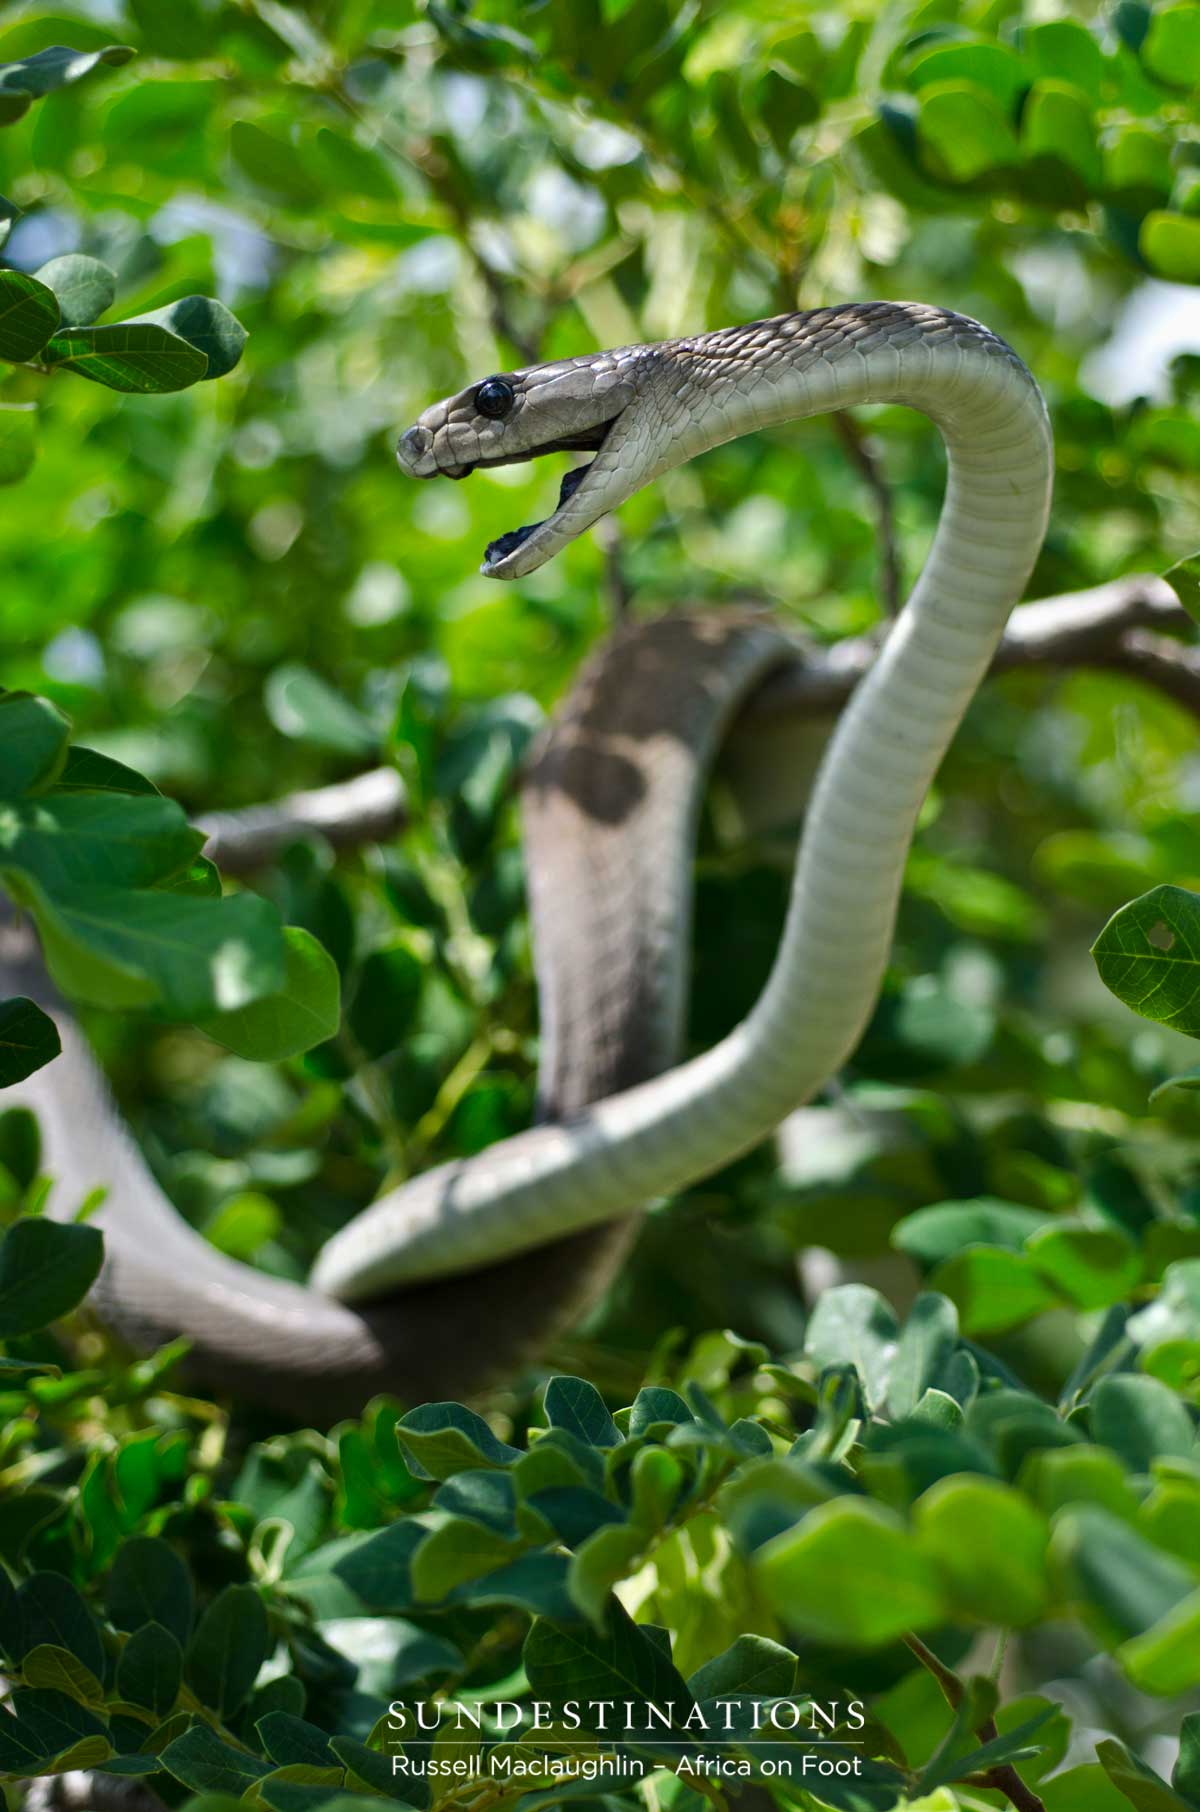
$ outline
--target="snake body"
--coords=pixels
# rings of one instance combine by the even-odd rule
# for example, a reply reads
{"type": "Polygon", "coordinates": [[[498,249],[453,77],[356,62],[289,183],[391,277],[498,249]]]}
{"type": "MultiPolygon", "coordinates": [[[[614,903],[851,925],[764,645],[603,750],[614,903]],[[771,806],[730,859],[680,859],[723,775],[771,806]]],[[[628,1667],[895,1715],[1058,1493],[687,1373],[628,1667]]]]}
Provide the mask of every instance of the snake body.
{"type": "Polygon", "coordinates": [[[853,1049],[878,995],[912,831],[926,791],[1026,584],[1044,534],[1051,489],[1051,442],[1044,404],[1030,373],[1007,345],[973,320],[919,304],[875,303],[842,306],[498,375],[431,407],[399,441],[400,462],[413,477],[452,476],[568,448],[595,449],[593,463],[564,482],[558,509],[544,522],[501,537],[488,548],[483,571],[500,579],[527,575],[643,484],[707,448],[751,431],[852,405],[891,402],[919,408],[936,422],[947,448],[948,474],[941,519],[925,566],[878,659],[845,710],[823,760],[807,813],[784,934],[769,982],[751,1015],[716,1047],[650,1081],[602,1099],[564,1122],[535,1128],[474,1159],[438,1168],[380,1199],[327,1243],[313,1272],[318,1285],[347,1300],[363,1299],[398,1281],[439,1275],[533,1247],[564,1230],[597,1224],[689,1184],[758,1142],[830,1077],[853,1049]]]}
{"type": "Polygon", "coordinates": [[[430,408],[400,440],[400,463],[415,477],[452,476],[565,448],[596,452],[586,471],[568,476],[551,518],[492,543],[483,570],[498,579],[528,574],[646,482],[709,447],[751,431],[855,404],[898,401],[926,412],[941,429],[949,459],[945,502],[933,547],[912,597],[836,729],[809,806],[785,932],[768,986],[750,1017],[715,1048],[674,1068],[683,995],[688,844],[706,761],[733,709],[787,648],[761,621],[686,615],[617,639],[605,660],[585,674],[526,782],[526,828],[546,1049],[539,1087],[545,1122],[471,1159],[443,1166],[384,1196],[325,1245],[309,1289],[269,1279],[216,1253],[178,1221],[116,1121],[101,1082],[67,1021],[68,1054],[24,1087],[47,1123],[50,1167],[112,1192],[102,1213],[110,1254],[96,1295],[100,1315],[142,1345],[187,1332],[208,1375],[293,1411],[335,1413],[386,1387],[410,1396],[469,1388],[539,1338],[620,1255],[631,1210],[702,1176],[759,1140],[833,1074],[852,1049],[877,997],[912,830],[927,788],[1027,580],[1044,533],[1051,474],[1049,429],[1039,391],[1017,356],[978,323],[922,304],[855,304],[500,374],[430,408]]]}
{"type": "MultiPolygon", "coordinates": [[[[472,1273],[395,1290],[362,1308],[337,1302],[316,1289],[273,1278],[220,1253],[179,1216],[126,1128],[75,1018],[52,988],[30,935],[0,928],[0,990],[40,999],[58,1022],[63,1055],[0,1099],[36,1110],[42,1135],[43,1169],[55,1179],[48,1212],[65,1220],[98,1184],[109,1191],[93,1222],[105,1232],[106,1261],[90,1303],[103,1324],[139,1351],[185,1336],[191,1341],[190,1372],[207,1383],[291,1416],[328,1423],[385,1390],[410,1401],[471,1394],[539,1349],[600,1293],[624,1257],[636,1224],[631,1219],[552,1240],[530,1261],[510,1258],[472,1273]]],[[[759,616],[683,612],[623,629],[588,661],[529,762],[522,785],[522,818],[540,996],[546,1029],[539,1072],[539,1115],[570,1115],[669,1066],[678,1056],[686,983],[690,845],[708,766],[727,723],[760,676],[795,650],[759,616]]]]}

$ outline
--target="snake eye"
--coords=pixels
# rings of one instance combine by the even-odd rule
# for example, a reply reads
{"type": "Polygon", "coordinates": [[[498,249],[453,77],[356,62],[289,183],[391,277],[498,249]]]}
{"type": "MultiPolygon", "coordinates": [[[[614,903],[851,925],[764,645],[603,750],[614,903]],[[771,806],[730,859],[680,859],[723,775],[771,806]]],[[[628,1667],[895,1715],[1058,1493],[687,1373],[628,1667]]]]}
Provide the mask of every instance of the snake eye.
{"type": "Polygon", "coordinates": [[[513,406],[515,395],[512,385],[502,378],[492,377],[482,381],[475,394],[475,405],[479,412],[490,419],[500,419],[506,416],[513,406]]]}

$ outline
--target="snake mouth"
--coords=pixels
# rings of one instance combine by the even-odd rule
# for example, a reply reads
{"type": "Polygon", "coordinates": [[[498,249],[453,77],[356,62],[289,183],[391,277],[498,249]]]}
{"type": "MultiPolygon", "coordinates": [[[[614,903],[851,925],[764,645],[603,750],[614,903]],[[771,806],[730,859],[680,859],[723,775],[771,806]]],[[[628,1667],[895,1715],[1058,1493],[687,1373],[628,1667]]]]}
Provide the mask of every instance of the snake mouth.
{"type": "MultiPolygon", "coordinates": [[[[563,475],[554,511],[545,519],[504,532],[488,544],[480,570],[484,576],[496,578],[516,577],[514,556],[528,544],[544,537],[549,539],[566,506],[587,485],[588,477],[597,461],[593,459],[563,475]]],[[[552,453],[578,451],[600,453],[619,415],[615,415],[581,434],[548,442],[511,457],[480,460],[478,466],[494,466],[531,461],[552,453]]],[[[446,474],[455,477],[466,477],[476,466],[464,466],[446,474]]],[[[527,556],[521,563],[521,572],[528,570],[527,556]]]]}

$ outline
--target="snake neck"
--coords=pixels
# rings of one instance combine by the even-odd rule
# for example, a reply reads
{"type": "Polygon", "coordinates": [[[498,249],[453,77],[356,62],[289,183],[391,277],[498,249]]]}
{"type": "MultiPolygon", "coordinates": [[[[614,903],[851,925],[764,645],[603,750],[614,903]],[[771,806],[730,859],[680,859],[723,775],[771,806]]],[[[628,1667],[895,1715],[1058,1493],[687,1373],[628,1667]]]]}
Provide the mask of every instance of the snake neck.
{"type": "Polygon", "coordinates": [[[472,1162],[431,1173],[370,1210],[326,1247],[316,1276],[323,1286],[357,1296],[390,1281],[463,1268],[616,1215],[687,1185],[748,1149],[828,1080],[851,1054],[872,1009],[886,964],[908,848],[926,791],[1028,580],[1044,534],[1051,488],[1051,443],[1044,405],[1030,374],[1006,345],[975,322],[918,304],[857,305],[719,331],[660,348],[643,398],[608,439],[599,460],[620,463],[626,437],[661,438],[662,454],[645,478],[741,434],[857,405],[900,402],[932,418],[946,443],[948,470],[942,514],[926,566],[880,657],[844,712],[818,775],[801,844],[784,935],[767,987],[752,1014],[717,1047],[666,1074],[599,1102],[565,1127],[541,1127],[472,1162]]]}

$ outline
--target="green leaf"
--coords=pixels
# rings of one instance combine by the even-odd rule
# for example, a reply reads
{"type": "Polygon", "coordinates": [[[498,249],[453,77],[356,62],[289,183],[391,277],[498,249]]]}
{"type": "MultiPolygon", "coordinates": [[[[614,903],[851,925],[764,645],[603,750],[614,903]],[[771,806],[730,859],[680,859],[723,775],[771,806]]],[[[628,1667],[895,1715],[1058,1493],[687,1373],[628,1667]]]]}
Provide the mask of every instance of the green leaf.
{"type": "Polygon", "coordinates": [[[284,942],[274,907],[247,892],[218,902],[169,892],[98,886],[76,887],[51,896],[24,875],[22,889],[36,918],[50,974],[65,993],[97,1005],[117,1007],[155,1003],[174,1019],[193,1020],[211,1015],[215,1009],[231,1011],[281,988],[284,978],[284,942]]]}
{"type": "Polygon", "coordinates": [[[747,1696],[763,1698],[786,1698],[793,1692],[796,1676],[796,1657],[792,1651],[761,1635],[745,1634],[738,1637],[730,1647],[706,1663],[689,1677],[688,1686],[698,1702],[747,1696]]]}
{"type": "Polygon", "coordinates": [[[55,791],[115,792],[119,794],[158,795],[160,790],[142,774],[108,756],[73,743],[67,750],[65,760],[55,782],[55,791]]]}
{"type": "Polygon", "coordinates": [[[116,1556],[107,1589],[106,1606],[108,1617],[117,1629],[134,1632],[154,1622],[167,1629],[181,1646],[187,1643],[191,1629],[193,1612],[193,1588],[188,1570],[166,1541],[153,1537],[136,1537],[125,1542],[116,1556]]]}
{"type": "Polygon", "coordinates": [[[103,1241],[96,1228],[53,1222],[41,1217],[18,1218],[0,1241],[0,1339],[35,1332],[70,1312],[83,1300],[99,1273],[103,1255],[103,1241]]]}
{"type": "Polygon", "coordinates": [[[154,311],[134,317],[135,321],[156,324],[191,346],[207,360],[207,368],[201,375],[208,381],[224,376],[238,364],[247,338],[246,330],[226,306],[217,300],[199,295],[190,295],[154,311]]]}
{"type": "Polygon", "coordinates": [[[79,1766],[88,1766],[105,1759],[111,1752],[104,1723],[74,1698],[60,1691],[39,1689],[19,1689],[11,1695],[11,1704],[23,1732],[40,1745],[43,1755],[56,1758],[75,1757],[78,1745],[87,1743],[90,1762],[79,1761],[79,1766]]]}
{"type": "Polygon", "coordinates": [[[149,1621],[131,1635],[120,1657],[117,1672],[117,1688],[121,1699],[147,1707],[160,1721],[167,1717],[175,1703],[182,1679],[183,1651],[176,1637],[160,1624],[149,1621]]]}
{"type": "Polygon", "coordinates": [[[876,1406],[885,1400],[890,1370],[898,1336],[897,1321],[891,1308],[878,1292],[861,1284],[846,1284],[825,1291],[819,1299],[805,1330],[804,1354],[819,1368],[847,1365],[855,1369],[869,1405],[876,1406]]]}
{"type": "Polygon", "coordinates": [[[1142,1256],[1132,1242],[1119,1232],[1060,1223],[1045,1226],[1027,1242],[1026,1252],[1035,1270],[1050,1281],[1067,1301],[1079,1310],[1095,1310],[1123,1300],[1142,1277],[1142,1256]]]}
{"type": "Polygon", "coordinates": [[[545,1391],[544,1408],[549,1426],[565,1429],[587,1444],[605,1448],[618,1445],[621,1437],[598,1391],[586,1380],[569,1376],[555,1376],[549,1382],[545,1391]]]}
{"type": "Polygon", "coordinates": [[[282,1214],[272,1199],[253,1191],[244,1191],[222,1203],[203,1227],[204,1236],[217,1250],[245,1262],[250,1262],[264,1245],[276,1238],[282,1226],[282,1214]]]}
{"type": "Polygon", "coordinates": [[[340,1022],[340,979],[336,964],[314,937],[296,926],[284,927],[285,973],[282,988],[229,1012],[197,1021],[200,1029],[240,1057],[261,1062],[276,1062],[309,1050],[335,1036],[340,1022]]]}
{"type": "Polygon", "coordinates": [[[453,1518],[442,1526],[428,1531],[412,1556],[411,1575],[414,1594],[419,1603],[436,1604],[459,1585],[491,1571],[514,1558],[518,1544],[510,1537],[465,1518],[453,1518]]]}
{"type": "Polygon", "coordinates": [[[35,461],[37,450],[36,436],[38,413],[36,404],[0,401],[0,486],[18,483],[27,476],[35,461]]]}
{"type": "Polygon", "coordinates": [[[245,1790],[272,1771],[271,1766],[245,1750],[223,1742],[207,1724],[197,1722],[191,1728],[168,1744],[161,1752],[161,1764],[185,1786],[198,1793],[228,1793],[239,1799],[245,1790]]]}
{"type": "Polygon", "coordinates": [[[1129,1680],[1143,1692],[1166,1696],[1175,1696],[1192,1690],[1200,1681],[1200,1591],[1193,1591],[1141,1634],[1124,1643],[1115,1653],[1129,1680]]]}
{"type": "Polygon", "coordinates": [[[126,0],[127,10],[138,27],[144,48],[154,56],[189,61],[202,59],[212,51],[217,8],[203,0],[171,0],[171,5],[165,8],[155,0],[126,0]]]}
{"type": "Polygon", "coordinates": [[[1054,78],[1076,85],[1092,102],[1100,99],[1106,72],[1106,59],[1096,38],[1083,24],[1066,17],[1039,24],[1021,26],[1019,44],[1023,62],[1036,78],[1054,78]]]}
{"type": "Polygon", "coordinates": [[[67,792],[33,800],[10,815],[0,813],[0,866],[18,869],[37,880],[51,894],[89,883],[112,888],[148,886],[184,868],[203,845],[202,833],[192,830],[178,805],[160,795],[132,796],[117,794],[67,792]]]}
{"type": "Polygon", "coordinates": [[[519,1450],[498,1440],[481,1416],[456,1402],[427,1403],[405,1415],[397,1426],[397,1437],[419,1476],[446,1479],[465,1469],[479,1467],[507,1467],[522,1456],[519,1450]]]}
{"type": "Polygon", "coordinates": [[[53,46],[20,60],[0,65],[0,126],[10,124],[22,117],[33,101],[67,84],[75,82],[99,65],[121,66],[136,54],[131,46],[110,45],[91,51],[81,51],[62,46],[53,46]]]}
{"type": "Polygon", "coordinates": [[[1057,1294],[1038,1275],[1025,1258],[996,1246],[971,1246],[940,1264],[929,1280],[931,1287],[951,1298],[958,1308],[964,1332],[970,1335],[1002,1332],[1057,1304],[1057,1294]]]}
{"type": "Polygon", "coordinates": [[[185,1656],[186,1681],[202,1702],[225,1720],[241,1706],[249,1694],[271,1646],[265,1608],[259,1591],[252,1585],[227,1585],[212,1601],[198,1623],[185,1656]]]}
{"type": "Polygon", "coordinates": [[[22,692],[0,693],[0,799],[17,799],[28,792],[40,792],[54,783],[65,761],[70,727],[65,717],[50,701],[22,692]]]}
{"type": "Polygon", "coordinates": [[[293,145],[286,140],[246,120],[234,120],[229,139],[231,153],[235,163],[252,182],[282,203],[305,211],[319,207],[323,199],[323,188],[302,163],[293,145]]]}
{"type": "Polygon", "coordinates": [[[96,1677],[103,1677],[105,1660],[99,1629],[77,1589],[61,1574],[38,1571],[16,1590],[16,1608],[22,1640],[21,1656],[44,1646],[65,1649],[96,1677]]]}
{"type": "Polygon", "coordinates": [[[1037,83],[1028,96],[1021,118],[1021,144],[1027,158],[1050,157],[1058,159],[1073,172],[1088,191],[1099,190],[1103,180],[1103,169],[1092,110],[1086,96],[1066,82],[1046,80],[1037,83]]]}
{"type": "Polygon", "coordinates": [[[1044,1610],[1046,1595],[1046,1555],[1050,1526],[1021,1494],[996,1480],[953,1476],[939,1481],[917,1501],[912,1515],[920,1546],[936,1567],[949,1604],[956,1615],[1004,1627],[1018,1627],[1033,1622],[1044,1610]]]}
{"type": "Polygon", "coordinates": [[[54,1644],[42,1643],[25,1654],[21,1661],[21,1673],[24,1684],[29,1687],[51,1690],[67,1696],[84,1705],[100,1706],[104,1701],[104,1688],[96,1674],[69,1650],[54,1644]]]}
{"type": "Polygon", "coordinates": [[[955,183],[969,183],[1018,163],[1020,152],[1015,133],[1000,105],[985,89],[965,80],[941,82],[922,90],[918,120],[919,137],[933,168],[955,183]]]}
{"type": "Polygon", "coordinates": [[[685,1400],[675,1391],[659,1386],[647,1386],[638,1391],[630,1412],[628,1434],[631,1439],[644,1435],[658,1424],[686,1426],[695,1420],[685,1400]]]}
{"type": "Polygon", "coordinates": [[[1096,1442],[1115,1451],[1133,1471],[1149,1471],[1153,1460],[1164,1455],[1189,1455],[1195,1444],[1195,1427],[1184,1405],[1174,1393],[1154,1378],[1120,1373],[1100,1380],[1089,1402],[1089,1418],[1096,1442]]]}
{"type": "Polygon", "coordinates": [[[1085,1506],[1064,1511],[1056,1520],[1050,1548],[1051,1567],[1061,1593],[1110,1648],[1151,1628],[1190,1595],[1195,1581],[1188,1569],[1144,1540],[1135,1530],[1102,1509],[1085,1506]]]}
{"type": "Polygon", "coordinates": [[[1181,560],[1166,570],[1163,576],[1172,587],[1182,605],[1195,622],[1200,623],[1200,552],[1181,560]]]}
{"type": "Polygon", "coordinates": [[[888,1407],[892,1417],[898,1421],[912,1414],[929,1387],[935,1385],[959,1347],[958,1317],[954,1306],[946,1297],[924,1292],[917,1297],[899,1339],[889,1374],[888,1407]]]}
{"type": "Polygon", "coordinates": [[[324,1768],[338,1765],[326,1734],[318,1727],[297,1716],[277,1711],[269,1713],[257,1721],[255,1726],[267,1755],[280,1767],[295,1764],[324,1768]]]}
{"type": "Polygon", "coordinates": [[[1192,1712],[1183,1719],[1179,1733],[1179,1754],[1172,1776],[1172,1784],[1181,1794],[1200,1804],[1200,1713],[1192,1712]]]}
{"type": "Polygon", "coordinates": [[[0,1000],[0,1089],[20,1082],[51,1061],[61,1052],[61,1044],[55,1024],[43,1010],[26,997],[0,1000]]]}
{"type": "Polygon", "coordinates": [[[401,1047],[410,1033],[420,1000],[428,966],[405,941],[398,942],[373,950],[366,956],[361,966],[349,1015],[351,1029],[357,1042],[368,1057],[380,1057],[401,1047]]]}
{"type": "Polygon", "coordinates": [[[108,267],[95,258],[80,253],[69,253],[52,259],[37,271],[37,280],[51,290],[57,299],[62,325],[69,328],[90,325],[113,304],[116,292],[116,277],[108,267]]]}
{"type": "Polygon", "coordinates": [[[272,722],[282,734],[337,754],[359,757],[368,757],[376,752],[379,738],[370,722],[324,680],[307,668],[295,663],[289,663],[275,669],[268,678],[264,694],[265,705],[272,722]]]}
{"type": "Polygon", "coordinates": [[[561,1625],[578,1621],[578,1608],[568,1587],[569,1563],[563,1554],[534,1552],[522,1555],[505,1565],[456,1587],[449,1596],[449,1602],[485,1608],[492,1606],[512,1607],[561,1625]]]}
{"type": "MultiPolygon", "coordinates": [[[[34,277],[27,277],[23,271],[0,271],[0,359],[7,359],[10,365],[23,365],[27,359],[35,359],[58,325],[58,304],[52,291],[34,277]]],[[[3,87],[4,71],[0,67],[0,124],[3,124],[4,91],[3,87]]]]}
{"type": "Polygon", "coordinates": [[[579,1699],[582,1711],[587,1701],[618,1700],[642,1707],[652,1703],[671,1713],[673,1722],[680,1726],[696,1701],[670,1659],[669,1647],[663,1647],[632,1620],[617,1599],[609,1599],[601,1629],[582,1623],[565,1630],[540,1619],[535,1621],[526,1640],[523,1657],[526,1673],[535,1696],[547,1700],[559,1712],[568,1700],[579,1699]]]}
{"type": "Polygon", "coordinates": [[[6,197],[0,194],[0,248],[3,248],[16,221],[20,218],[22,211],[6,197]]]}
{"type": "Polygon", "coordinates": [[[1151,15],[1149,30],[1141,48],[1142,63],[1158,80],[1173,88],[1194,89],[1200,84],[1200,6],[1193,4],[1156,6],[1151,15]]]}
{"type": "Polygon", "coordinates": [[[752,1572],[766,1601],[788,1627],[821,1640],[858,1649],[881,1648],[905,1632],[929,1627],[944,1619],[947,1610],[935,1568],[897,1516],[883,1506],[863,1500],[842,1498],[811,1510],[801,1523],[765,1544],[753,1555],[752,1572]]]}
{"type": "Polygon", "coordinates": [[[357,197],[394,204],[398,187],[385,159],[376,151],[326,127],[321,127],[317,132],[313,148],[313,162],[327,194],[357,197]]]}
{"type": "Polygon", "coordinates": [[[1139,248],[1146,262],[1156,274],[1168,280],[1180,282],[1200,282],[1200,217],[1157,209],[1147,214],[1142,223],[1139,235],[1139,248]]]}
{"type": "Polygon", "coordinates": [[[917,91],[948,82],[971,86],[985,92],[1005,114],[1010,114],[1028,83],[1028,77],[1020,59],[1005,46],[992,42],[941,44],[916,58],[908,70],[909,85],[917,91]]]}
{"type": "Polygon", "coordinates": [[[1056,1707],[1048,1705],[1017,1727],[965,1752],[936,1758],[922,1774],[918,1782],[918,1791],[925,1793],[969,1775],[1026,1758],[1038,1752],[1036,1746],[1030,1747],[1029,1739],[1055,1715],[1056,1707]]]}
{"type": "Polygon", "coordinates": [[[1150,1767],[1115,1739],[1107,1738],[1097,1743],[1096,1754],[1108,1777],[1130,1803],[1140,1812],[1194,1812],[1194,1807],[1170,1788],[1150,1767]]]}
{"type": "Polygon", "coordinates": [[[135,321],[69,329],[55,334],[42,353],[46,363],[78,374],[116,391],[144,394],[162,394],[187,388],[207,375],[207,357],[184,339],[155,323],[135,321]]]}

